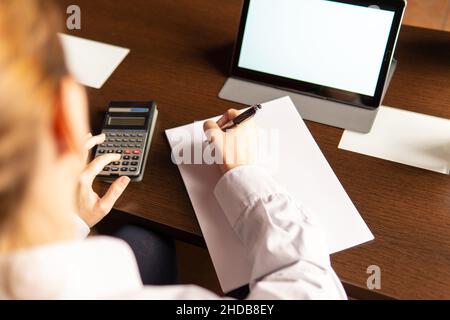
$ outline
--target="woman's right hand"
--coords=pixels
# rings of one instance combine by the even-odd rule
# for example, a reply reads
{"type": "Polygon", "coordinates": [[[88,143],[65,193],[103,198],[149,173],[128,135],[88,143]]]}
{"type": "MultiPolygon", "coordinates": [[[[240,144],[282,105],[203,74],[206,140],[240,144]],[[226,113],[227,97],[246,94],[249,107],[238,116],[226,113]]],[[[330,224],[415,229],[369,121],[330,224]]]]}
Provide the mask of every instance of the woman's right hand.
{"type": "Polygon", "coordinates": [[[218,122],[210,121],[206,121],[204,124],[204,130],[210,144],[214,146],[215,150],[220,153],[220,156],[223,161],[219,164],[223,174],[239,166],[253,164],[256,160],[257,134],[256,126],[253,120],[249,120],[225,132],[219,128],[238,116],[241,112],[234,109],[230,109],[220,118],[218,122]]]}

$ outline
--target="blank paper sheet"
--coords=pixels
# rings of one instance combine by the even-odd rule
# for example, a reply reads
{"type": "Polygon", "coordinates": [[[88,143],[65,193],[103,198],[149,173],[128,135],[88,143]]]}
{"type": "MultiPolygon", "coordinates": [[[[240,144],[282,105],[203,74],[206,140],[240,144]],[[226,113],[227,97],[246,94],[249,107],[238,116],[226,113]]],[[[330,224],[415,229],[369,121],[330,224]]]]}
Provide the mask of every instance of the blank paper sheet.
{"type": "MultiPolygon", "coordinates": [[[[316,216],[322,225],[330,254],[373,240],[373,236],[328,163],[289,97],[285,97],[262,105],[263,109],[256,115],[255,120],[258,127],[268,131],[279,132],[279,145],[270,151],[279,156],[268,159],[263,165],[278,183],[286,189],[297,202],[305,207],[316,216]]],[[[251,266],[248,261],[245,249],[233,230],[213,194],[214,189],[221,176],[220,168],[216,165],[196,164],[180,164],[179,169],[204,236],[223,291],[228,292],[247,284],[250,278],[251,266]]],[[[188,144],[187,149],[203,143],[205,139],[203,132],[203,122],[196,123],[165,131],[172,149],[180,143],[188,144]],[[184,143],[180,137],[188,135],[194,138],[184,143]]]]}
{"type": "Polygon", "coordinates": [[[371,132],[367,134],[363,134],[345,130],[338,148],[370,156],[395,162],[445,174],[449,174],[450,168],[450,120],[389,107],[381,106],[371,132]]]}
{"type": "Polygon", "coordinates": [[[131,51],[128,49],[90,40],[63,34],[59,34],[69,70],[79,83],[92,88],[100,89],[128,54],[131,51]]]}

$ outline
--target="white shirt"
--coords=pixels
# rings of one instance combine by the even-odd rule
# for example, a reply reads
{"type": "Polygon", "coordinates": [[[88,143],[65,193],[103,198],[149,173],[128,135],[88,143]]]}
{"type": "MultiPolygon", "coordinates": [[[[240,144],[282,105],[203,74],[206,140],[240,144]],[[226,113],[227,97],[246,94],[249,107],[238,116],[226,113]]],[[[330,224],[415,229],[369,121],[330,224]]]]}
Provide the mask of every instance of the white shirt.
{"type": "MultiPolygon", "coordinates": [[[[288,194],[262,169],[254,166],[243,166],[228,172],[219,182],[214,191],[215,196],[237,234],[245,246],[249,259],[252,264],[252,274],[249,280],[251,292],[247,299],[347,299],[342,285],[331,266],[328,251],[319,226],[315,223],[313,215],[292,200],[288,194]]],[[[132,251],[123,241],[107,237],[93,237],[85,239],[90,229],[80,221],[79,226],[83,237],[70,242],[65,242],[34,248],[0,256],[0,299],[216,299],[221,298],[211,292],[196,286],[144,286],[141,281],[136,261],[132,251]]]]}

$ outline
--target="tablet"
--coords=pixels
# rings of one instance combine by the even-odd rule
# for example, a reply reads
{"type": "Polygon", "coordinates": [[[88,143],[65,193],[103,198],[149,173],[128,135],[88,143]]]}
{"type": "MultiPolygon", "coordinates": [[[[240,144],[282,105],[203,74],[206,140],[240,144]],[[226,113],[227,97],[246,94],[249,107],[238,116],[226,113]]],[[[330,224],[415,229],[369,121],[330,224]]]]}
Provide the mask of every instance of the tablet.
{"type": "Polygon", "coordinates": [[[232,64],[231,76],[287,89],[321,98],[375,110],[381,103],[383,91],[397,40],[402,19],[407,1],[396,0],[244,0],[244,6],[232,64]]]}

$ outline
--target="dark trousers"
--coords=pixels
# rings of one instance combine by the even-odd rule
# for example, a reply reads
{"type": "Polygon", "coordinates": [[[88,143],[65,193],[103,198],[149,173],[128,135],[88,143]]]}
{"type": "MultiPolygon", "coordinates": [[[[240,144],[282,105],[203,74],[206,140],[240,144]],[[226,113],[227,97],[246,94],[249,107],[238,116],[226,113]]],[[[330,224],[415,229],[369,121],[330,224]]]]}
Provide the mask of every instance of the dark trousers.
{"type": "Polygon", "coordinates": [[[176,256],[174,240],[159,235],[142,227],[131,225],[124,225],[117,230],[111,235],[127,242],[132,249],[136,257],[142,280],[145,285],[170,285],[177,284],[177,271],[176,256]]]}

